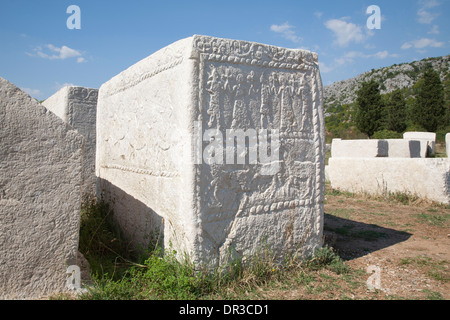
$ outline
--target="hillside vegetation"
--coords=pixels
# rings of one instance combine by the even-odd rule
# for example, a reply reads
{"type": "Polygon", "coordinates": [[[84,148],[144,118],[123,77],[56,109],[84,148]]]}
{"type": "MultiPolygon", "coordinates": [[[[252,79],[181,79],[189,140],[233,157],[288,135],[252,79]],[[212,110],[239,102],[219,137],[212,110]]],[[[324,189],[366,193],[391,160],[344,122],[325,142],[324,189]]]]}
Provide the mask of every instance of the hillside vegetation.
{"type": "Polygon", "coordinates": [[[373,81],[378,83],[381,96],[385,107],[391,99],[392,95],[402,96],[404,103],[404,113],[406,117],[406,127],[401,130],[395,131],[387,129],[388,117],[388,110],[384,110],[385,118],[379,131],[374,134],[373,138],[401,138],[404,131],[427,131],[414,121],[414,105],[418,92],[421,88],[422,78],[426,69],[430,67],[437,72],[443,85],[447,114],[437,132],[437,141],[443,141],[446,132],[450,132],[450,55],[432,58],[391,66],[369,71],[347,80],[336,82],[324,88],[324,105],[328,143],[333,138],[367,138],[366,134],[359,131],[355,123],[357,94],[363,83],[373,81]]]}

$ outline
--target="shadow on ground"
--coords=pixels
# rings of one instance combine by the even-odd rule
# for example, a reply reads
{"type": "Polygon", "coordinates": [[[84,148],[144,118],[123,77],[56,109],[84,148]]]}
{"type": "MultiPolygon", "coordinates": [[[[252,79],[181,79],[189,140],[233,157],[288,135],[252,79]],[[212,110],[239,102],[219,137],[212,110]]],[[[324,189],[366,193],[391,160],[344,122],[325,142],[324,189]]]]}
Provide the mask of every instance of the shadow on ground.
{"type": "Polygon", "coordinates": [[[350,260],[361,257],[370,253],[396,244],[408,240],[412,234],[405,232],[383,227],[377,225],[364,223],[335,216],[325,213],[324,222],[324,228],[325,244],[335,249],[344,260],[350,260]]]}

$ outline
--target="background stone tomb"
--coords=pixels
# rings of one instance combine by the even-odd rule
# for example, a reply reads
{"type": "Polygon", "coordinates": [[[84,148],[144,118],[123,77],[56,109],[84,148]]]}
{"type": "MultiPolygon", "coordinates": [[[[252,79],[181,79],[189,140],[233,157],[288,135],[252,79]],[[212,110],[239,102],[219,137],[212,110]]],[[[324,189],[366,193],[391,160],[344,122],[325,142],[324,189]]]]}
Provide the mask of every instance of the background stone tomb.
{"type": "Polygon", "coordinates": [[[45,100],[42,104],[85,137],[85,152],[83,158],[83,171],[82,173],[83,185],[82,195],[95,195],[96,189],[95,163],[96,141],[96,113],[98,93],[98,89],[87,88],[74,86],[66,86],[52,96],[45,100]]]}

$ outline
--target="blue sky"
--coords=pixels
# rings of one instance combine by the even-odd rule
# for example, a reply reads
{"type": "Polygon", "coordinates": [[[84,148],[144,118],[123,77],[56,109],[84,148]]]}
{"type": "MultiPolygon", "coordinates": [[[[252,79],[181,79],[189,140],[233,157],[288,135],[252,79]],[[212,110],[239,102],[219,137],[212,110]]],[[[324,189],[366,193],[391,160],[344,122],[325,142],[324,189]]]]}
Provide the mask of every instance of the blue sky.
{"type": "Polygon", "coordinates": [[[325,85],[352,77],[360,73],[389,65],[449,54],[450,43],[449,30],[450,0],[354,0],[336,1],[310,0],[244,1],[227,0],[215,1],[192,0],[188,1],[100,0],[0,0],[0,75],[40,100],[45,99],[67,84],[98,88],[112,77],[161,48],[183,38],[198,34],[259,42],[283,47],[308,49],[318,53],[322,78],[325,85]],[[370,15],[365,12],[370,5],[377,5],[381,11],[381,29],[369,30],[365,24],[370,15]],[[66,22],[71,15],[66,12],[69,5],[77,5],[81,10],[81,29],[68,30],[66,22]]]}

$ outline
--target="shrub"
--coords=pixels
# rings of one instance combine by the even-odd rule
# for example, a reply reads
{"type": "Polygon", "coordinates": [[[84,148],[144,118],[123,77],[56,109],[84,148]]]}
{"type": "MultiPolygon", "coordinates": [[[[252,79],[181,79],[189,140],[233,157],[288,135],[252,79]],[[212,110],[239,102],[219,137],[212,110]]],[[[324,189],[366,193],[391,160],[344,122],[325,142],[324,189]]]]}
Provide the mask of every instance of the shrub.
{"type": "Polygon", "coordinates": [[[349,269],[347,265],[345,265],[341,257],[334,252],[332,248],[326,246],[316,250],[313,258],[312,258],[306,263],[308,267],[315,270],[320,269],[325,267],[338,274],[348,273],[349,269]]]}
{"type": "Polygon", "coordinates": [[[393,131],[387,130],[381,130],[383,131],[378,131],[374,133],[373,138],[376,139],[399,139],[403,138],[403,135],[404,134],[393,131]]]}

